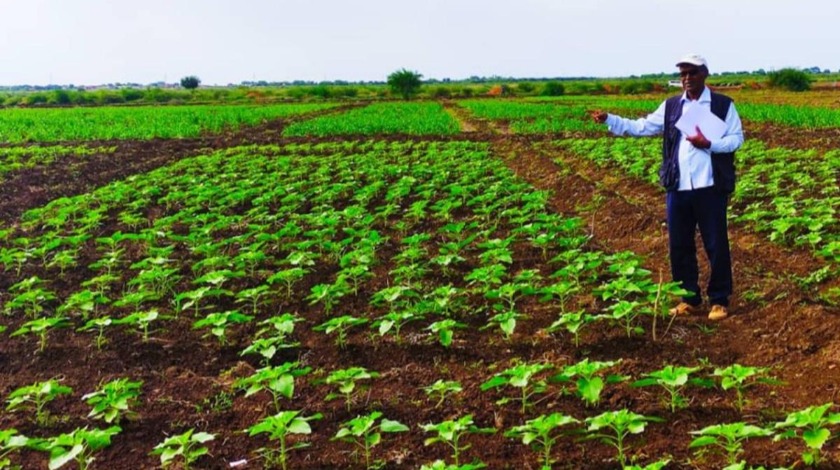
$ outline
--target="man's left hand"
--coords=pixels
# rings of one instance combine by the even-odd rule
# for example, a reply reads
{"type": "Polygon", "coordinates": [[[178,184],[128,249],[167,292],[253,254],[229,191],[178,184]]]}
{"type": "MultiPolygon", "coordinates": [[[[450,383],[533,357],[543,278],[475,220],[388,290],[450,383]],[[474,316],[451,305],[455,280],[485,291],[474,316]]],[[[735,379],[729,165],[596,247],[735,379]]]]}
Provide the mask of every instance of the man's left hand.
{"type": "Polygon", "coordinates": [[[686,141],[687,140],[694,146],[699,149],[707,149],[711,147],[711,143],[704,135],[700,129],[699,126],[695,126],[697,133],[696,135],[686,137],[686,141]]]}

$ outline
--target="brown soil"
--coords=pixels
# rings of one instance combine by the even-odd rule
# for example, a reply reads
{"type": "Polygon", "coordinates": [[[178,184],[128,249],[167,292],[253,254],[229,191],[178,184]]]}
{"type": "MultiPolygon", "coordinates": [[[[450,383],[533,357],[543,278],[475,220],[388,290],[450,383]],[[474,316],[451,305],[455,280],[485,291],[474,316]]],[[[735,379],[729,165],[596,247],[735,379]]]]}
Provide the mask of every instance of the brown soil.
{"type": "MultiPolygon", "coordinates": [[[[773,367],[773,373],[786,383],[777,387],[759,386],[749,392],[752,402],[742,414],[732,408],[732,395],[718,390],[690,389],[690,407],[673,414],[663,407],[659,390],[608,385],[602,403],[592,409],[555,388],[535,407],[540,413],[561,412],[580,418],[623,407],[666,420],[629,439],[630,453],[644,463],[670,455],[675,463],[668,468],[721,468],[720,458],[695,459],[688,447],[690,432],[712,424],[743,420],[765,423],[783,419],[786,412],[837,400],[840,357],[840,310],[819,303],[790,279],[810,273],[820,264],[806,252],[784,250],[736,226],[731,229],[736,289],[731,318],[712,325],[704,317],[680,318],[668,330],[660,323],[657,343],[649,335],[627,339],[620,330],[600,326],[585,334],[581,349],[573,347],[569,338],[550,336],[540,331],[556,319],[557,313],[530,299],[522,308],[528,316],[509,343],[476,328],[484,323],[477,317],[448,350],[428,340],[419,328],[406,327],[404,344],[377,339],[356,330],[344,351],[337,348],[329,337],[310,329],[324,320],[324,312],[302,299],[312,285],[332,281],[333,272],[325,268],[309,277],[292,300],[274,299],[268,310],[298,312],[307,320],[296,328],[295,338],[302,346],[280,352],[272,363],[298,360],[316,370],[310,377],[298,379],[295,398],[283,408],[325,415],[313,423],[308,448],[291,451],[290,468],[317,469],[363,468],[348,444],[330,440],[343,422],[374,409],[411,427],[411,433],[384,435],[382,445],[374,449],[374,458],[387,461],[387,468],[414,468],[437,459],[449,459],[450,452],[440,444],[424,446],[421,425],[472,414],[477,425],[496,428],[496,434],[466,437],[465,462],[479,458],[493,469],[538,469],[538,455],[515,440],[503,437],[503,430],[524,422],[516,404],[494,405],[500,393],[479,391],[480,384],[516,359],[567,364],[588,357],[594,360],[624,359],[616,371],[635,377],[668,364],[696,365],[700,359],[718,365],[737,363],[773,367]],[[307,380],[348,366],[362,366],[382,374],[348,411],[340,400],[324,402],[328,387],[307,380]],[[420,389],[440,378],[460,381],[465,391],[436,410],[420,389]]],[[[247,398],[230,390],[230,383],[261,366],[253,356],[237,356],[257,328],[244,327],[231,338],[233,346],[221,347],[191,328],[192,319],[184,315],[144,344],[134,332],[116,328],[108,335],[110,342],[99,352],[91,344],[91,336],[62,329],[51,336],[46,352],[34,353],[35,341],[4,337],[0,343],[0,396],[39,380],[58,377],[75,391],[71,398],[60,398],[48,406],[55,419],[47,429],[38,428],[23,414],[0,413],[0,430],[12,427],[29,436],[50,436],[84,426],[104,426],[85,417],[90,409],[79,398],[102,382],[123,376],[145,381],[136,419],[125,422],[113,445],[98,454],[93,469],[156,469],[157,459],[147,453],[167,436],[193,428],[217,434],[197,468],[223,469],[242,458],[249,462],[240,468],[262,468],[253,451],[270,443],[264,437],[248,438],[242,431],[273,411],[270,398],[262,393],[247,398]]],[[[647,268],[668,278],[662,196],[657,190],[611,172],[597,170],[548,146],[549,138],[509,136],[485,122],[471,122],[466,128],[476,131],[456,138],[491,142],[492,151],[536,188],[552,190],[551,205],[558,212],[586,219],[595,247],[610,252],[631,250],[647,257],[647,268]]],[[[0,222],[9,223],[26,210],[56,197],[71,195],[208,150],[247,142],[278,143],[302,140],[280,139],[283,121],[227,136],[178,141],[118,142],[117,153],[15,174],[0,187],[12,199],[0,202],[0,222]]],[[[581,444],[569,437],[558,441],[553,453],[559,469],[617,469],[610,447],[596,442],[581,444]]],[[[791,465],[803,449],[798,441],[748,440],[743,457],[753,465],[791,465]]],[[[370,313],[366,298],[387,283],[386,265],[356,298],[350,297],[332,315],[370,313]]],[[[538,252],[517,246],[517,269],[532,267],[547,269],[538,252]]],[[[63,296],[88,274],[68,271],[54,288],[63,296]]],[[[23,468],[45,468],[46,458],[35,452],[23,452],[23,468]]],[[[837,468],[840,452],[835,440],[825,446],[826,468],[837,468]]],[[[14,276],[0,272],[0,289],[6,290],[14,276]]],[[[229,302],[219,302],[220,311],[239,307],[229,302]]],[[[4,321],[12,332],[22,320],[4,321]]],[[[406,140],[407,136],[385,136],[381,139],[406,140]]],[[[596,299],[576,299],[596,304],[596,299]]],[[[467,116],[452,110],[463,121],[467,116]]]]}

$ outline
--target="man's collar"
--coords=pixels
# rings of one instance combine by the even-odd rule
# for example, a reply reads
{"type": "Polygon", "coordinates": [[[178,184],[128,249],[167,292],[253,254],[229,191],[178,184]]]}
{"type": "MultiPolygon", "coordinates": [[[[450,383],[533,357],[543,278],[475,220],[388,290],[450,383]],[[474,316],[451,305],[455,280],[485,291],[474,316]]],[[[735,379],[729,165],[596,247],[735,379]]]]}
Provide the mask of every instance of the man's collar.
{"type": "MultiPolygon", "coordinates": [[[[704,89],[699,98],[696,102],[711,102],[711,92],[708,86],[704,86],[704,89]]],[[[681,98],[681,103],[688,101],[692,101],[688,97],[686,92],[684,91],[681,98]]]]}

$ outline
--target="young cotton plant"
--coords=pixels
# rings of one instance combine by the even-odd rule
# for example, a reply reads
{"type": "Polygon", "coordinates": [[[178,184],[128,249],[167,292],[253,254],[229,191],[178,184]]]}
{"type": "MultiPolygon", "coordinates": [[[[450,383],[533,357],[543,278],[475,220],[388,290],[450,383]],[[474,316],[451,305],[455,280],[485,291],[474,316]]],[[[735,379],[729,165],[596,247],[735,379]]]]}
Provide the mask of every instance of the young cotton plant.
{"type": "Polygon", "coordinates": [[[207,454],[209,450],[204,444],[216,438],[213,434],[202,432],[195,433],[195,429],[191,429],[181,434],[172,436],[155,446],[150,455],[159,455],[161,464],[163,468],[167,468],[181,460],[181,464],[179,468],[182,470],[189,470],[194,463],[203,456],[207,454]]]}
{"type": "Polygon", "coordinates": [[[463,391],[463,389],[460,383],[456,381],[444,381],[443,379],[439,379],[431,385],[422,388],[429,397],[438,397],[434,408],[439,408],[448,397],[463,391]]]}
{"type": "Polygon", "coordinates": [[[394,311],[393,310],[379,317],[371,324],[371,328],[376,328],[380,336],[384,336],[389,333],[394,336],[394,341],[398,344],[402,344],[401,330],[407,324],[413,321],[421,320],[426,317],[423,312],[415,308],[409,308],[408,310],[394,311]]]}
{"type": "Polygon", "coordinates": [[[266,417],[256,424],[247,429],[249,436],[254,436],[258,434],[267,434],[270,441],[279,441],[279,448],[262,448],[257,450],[263,457],[270,468],[279,465],[283,470],[287,470],[288,451],[309,446],[307,442],[297,442],[289,447],[286,439],[291,435],[309,435],[312,431],[309,422],[323,418],[320,413],[307,417],[301,416],[301,411],[282,411],[273,416],[266,417]]]}
{"type": "Polygon", "coordinates": [[[658,418],[645,416],[634,413],[625,409],[614,411],[609,411],[585,420],[587,427],[586,431],[588,435],[583,439],[597,439],[615,448],[617,452],[617,459],[622,466],[626,465],[626,455],[627,447],[625,442],[626,438],[633,434],[641,434],[645,429],[647,423],[662,421],[658,418]]]}
{"type": "Polygon", "coordinates": [[[512,401],[521,401],[521,413],[525,415],[527,407],[531,405],[530,400],[533,396],[545,392],[547,385],[545,378],[537,378],[538,375],[554,367],[550,364],[543,364],[539,363],[531,364],[523,363],[507,369],[495,375],[479,387],[484,391],[494,388],[507,387],[512,387],[520,390],[519,397],[505,397],[497,401],[497,404],[502,405],[512,401]]]}
{"type": "Polygon", "coordinates": [[[542,415],[534,419],[528,421],[523,425],[513,427],[505,433],[506,437],[521,439],[523,444],[533,447],[542,453],[542,469],[549,470],[554,462],[551,457],[551,450],[557,439],[569,433],[565,432],[560,429],[570,425],[579,423],[580,421],[570,416],[564,415],[560,413],[553,413],[550,415],[542,415]]]}
{"type": "Polygon", "coordinates": [[[325,397],[325,401],[329,401],[334,399],[343,397],[345,401],[346,406],[349,411],[356,396],[363,389],[359,384],[360,381],[378,378],[380,374],[378,372],[370,371],[362,367],[351,367],[351,368],[336,370],[329,374],[323,381],[326,384],[336,386],[337,392],[330,393],[325,397]]]}
{"type": "Polygon", "coordinates": [[[448,464],[442,460],[437,460],[429,464],[421,465],[420,470],[475,470],[482,469],[487,467],[485,463],[479,462],[471,462],[473,463],[459,465],[455,464],[448,464]]]}
{"type": "Polygon", "coordinates": [[[802,455],[802,460],[806,465],[817,466],[821,461],[821,451],[826,442],[832,438],[832,433],[830,426],[840,425],[840,413],[830,413],[829,409],[833,407],[834,403],[827,403],[822,405],[809,407],[789,414],[784,422],[776,423],[775,428],[785,431],[775,439],[800,437],[808,448],[802,455]]]}
{"type": "Polygon", "coordinates": [[[762,384],[775,385],[780,383],[772,377],[768,376],[769,368],[743,366],[739,364],[733,364],[725,368],[716,368],[712,375],[720,378],[722,389],[726,391],[732,389],[736,390],[736,409],[740,412],[742,411],[747,402],[745,395],[747,389],[756,385],[762,384]]]}
{"type": "Polygon", "coordinates": [[[628,380],[628,377],[615,374],[609,374],[604,376],[606,370],[617,365],[620,361],[591,361],[587,358],[576,364],[565,366],[558,375],[554,376],[551,380],[563,383],[575,382],[575,392],[586,404],[586,406],[597,406],[600,400],[605,384],[610,383],[617,383],[623,381],[628,380]]]}
{"type": "Polygon", "coordinates": [[[264,365],[268,366],[278,350],[296,347],[299,343],[287,340],[287,339],[294,332],[295,324],[303,320],[294,314],[284,313],[284,314],[266,319],[259,324],[263,327],[256,332],[256,337],[250,346],[243,350],[239,355],[256,354],[262,356],[264,365]]]}
{"type": "Polygon", "coordinates": [[[319,325],[313,328],[314,331],[322,331],[327,334],[337,333],[336,338],[336,345],[340,348],[345,348],[347,335],[351,328],[369,323],[367,319],[363,318],[354,317],[350,315],[343,315],[338,317],[334,317],[319,325]]]}
{"type": "Polygon", "coordinates": [[[274,406],[276,411],[280,412],[280,398],[283,397],[290,400],[294,396],[295,378],[308,374],[311,370],[311,367],[301,367],[299,362],[288,362],[279,366],[271,367],[266,367],[258,370],[250,376],[239,379],[232,385],[236,388],[244,389],[246,397],[253,395],[264,390],[271,394],[274,406]]]}
{"type": "Polygon", "coordinates": [[[51,379],[47,381],[37,382],[28,386],[21,387],[13,391],[7,398],[7,410],[14,412],[23,409],[32,409],[35,414],[35,423],[40,426],[45,426],[49,424],[49,414],[45,407],[46,404],[54,400],[61,395],[68,395],[73,393],[72,388],[61,385],[56,379],[51,379]]]}
{"type": "Polygon", "coordinates": [[[129,325],[135,327],[141,335],[143,343],[148,342],[150,338],[151,326],[154,323],[164,320],[168,320],[172,317],[161,315],[157,309],[153,309],[142,312],[135,312],[125,317],[113,321],[113,325],[129,325]]]}
{"type": "Polygon", "coordinates": [[[104,384],[99,390],[85,395],[81,398],[89,405],[93,407],[88,416],[97,419],[102,419],[109,424],[114,423],[118,424],[125,417],[130,417],[136,413],[131,412],[131,408],[136,406],[139,401],[140,389],[142,385],[142,381],[131,381],[126,378],[121,378],[104,384]]]}
{"type": "Polygon", "coordinates": [[[453,450],[453,458],[456,469],[460,464],[460,458],[463,452],[469,449],[470,445],[465,445],[461,444],[461,439],[465,436],[471,434],[490,434],[495,433],[495,429],[491,428],[480,428],[475,425],[473,421],[472,415],[467,415],[455,420],[448,420],[440,423],[421,425],[421,428],[426,432],[433,432],[438,434],[433,437],[428,438],[423,442],[426,446],[437,443],[443,443],[453,450]]]}
{"type": "Polygon", "coordinates": [[[65,317],[43,317],[26,322],[18,329],[10,334],[11,337],[26,335],[36,335],[39,339],[39,347],[37,352],[42,352],[46,349],[48,341],[48,334],[52,331],[59,328],[64,328],[69,326],[69,320],[65,317]]]}
{"type": "Polygon", "coordinates": [[[438,342],[447,349],[451,345],[454,339],[454,333],[455,329],[464,329],[468,326],[453,319],[445,319],[434,322],[424,329],[431,331],[433,334],[437,334],[438,342]]]}
{"type": "Polygon", "coordinates": [[[17,429],[4,429],[0,431],[0,469],[12,468],[12,462],[10,455],[15,452],[30,446],[31,439],[18,433],[17,429]]]}
{"type": "Polygon", "coordinates": [[[94,343],[98,351],[101,350],[103,345],[108,341],[104,334],[106,329],[114,324],[114,320],[108,316],[103,316],[89,320],[81,327],[77,330],[82,332],[96,330],[97,332],[94,343]]]}
{"type": "Polygon", "coordinates": [[[592,315],[583,310],[577,312],[561,314],[562,315],[545,330],[550,333],[557,331],[564,330],[573,335],[573,342],[575,347],[580,347],[580,336],[584,328],[588,325],[597,322],[600,317],[592,315]]]}
{"type": "Polygon", "coordinates": [[[51,454],[48,466],[50,470],[55,470],[63,467],[69,463],[75,461],[79,470],[88,470],[95,459],[94,453],[111,445],[111,438],[120,432],[121,428],[116,425],[103,430],[99,429],[77,428],[73,432],[29,443],[30,447],[51,454]]]}
{"type": "Polygon", "coordinates": [[[8,292],[17,294],[12,299],[6,302],[4,308],[6,313],[8,314],[15,310],[22,310],[27,317],[37,318],[45,310],[48,303],[56,299],[56,297],[54,293],[45,289],[46,282],[35,275],[9,287],[8,292]]]}
{"type": "Polygon", "coordinates": [[[691,434],[697,436],[689,445],[690,449],[713,446],[716,449],[725,453],[729,465],[734,465],[738,464],[738,457],[743,451],[743,442],[748,439],[758,437],[767,437],[773,435],[772,431],[753,425],[742,422],[734,422],[736,423],[718,424],[710,426],[698,431],[692,431],[691,434]]]}
{"type": "Polygon", "coordinates": [[[667,365],[662,369],[646,374],[645,378],[636,381],[632,383],[633,387],[659,386],[666,390],[669,396],[668,405],[673,414],[677,409],[686,408],[688,405],[688,401],[683,394],[683,389],[689,385],[705,387],[709,387],[714,384],[708,379],[691,378],[690,375],[700,370],[702,367],[685,367],[681,366],[667,365]]]}
{"type": "Polygon", "coordinates": [[[636,324],[637,319],[642,315],[650,313],[649,309],[636,301],[621,300],[606,309],[608,313],[601,317],[613,323],[621,325],[629,338],[634,334],[640,335],[644,333],[644,329],[636,324]]]}
{"type": "Polygon", "coordinates": [[[227,328],[235,324],[243,324],[251,321],[255,318],[250,315],[246,315],[235,310],[233,311],[210,313],[204,318],[193,323],[193,329],[209,328],[211,330],[203,337],[214,336],[218,339],[220,346],[224,346],[228,344],[226,332],[227,328]]]}
{"type": "Polygon", "coordinates": [[[376,411],[366,415],[357,417],[343,424],[333,439],[351,443],[361,448],[364,454],[365,462],[365,468],[369,469],[374,468],[379,468],[371,465],[371,449],[381,443],[382,433],[392,433],[405,432],[410,429],[401,423],[385,418],[379,419],[383,416],[381,412],[376,411]]]}
{"type": "Polygon", "coordinates": [[[305,298],[310,301],[308,305],[314,305],[318,303],[322,303],[326,315],[330,315],[334,306],[340,302],[340,299],[351,292],[351,288],[347,283],[344,278],[340,277],[332,284],[319,284],[312,287],[310,295],[305,298]]]}

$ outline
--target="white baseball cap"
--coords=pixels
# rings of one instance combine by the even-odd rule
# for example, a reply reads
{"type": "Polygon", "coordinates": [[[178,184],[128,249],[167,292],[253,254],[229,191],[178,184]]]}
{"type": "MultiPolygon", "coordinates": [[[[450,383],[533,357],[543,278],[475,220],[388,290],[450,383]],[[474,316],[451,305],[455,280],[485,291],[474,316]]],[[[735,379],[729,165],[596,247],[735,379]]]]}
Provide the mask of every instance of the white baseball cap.
{"type": "Polygon", "coordinates": [[[684,56],[676,63],[676,67],[683,64],[689,64],[697,66],[705,66],[708,70],[708,65],[706,59],[698,54],[691,53],[684,56]]]}

